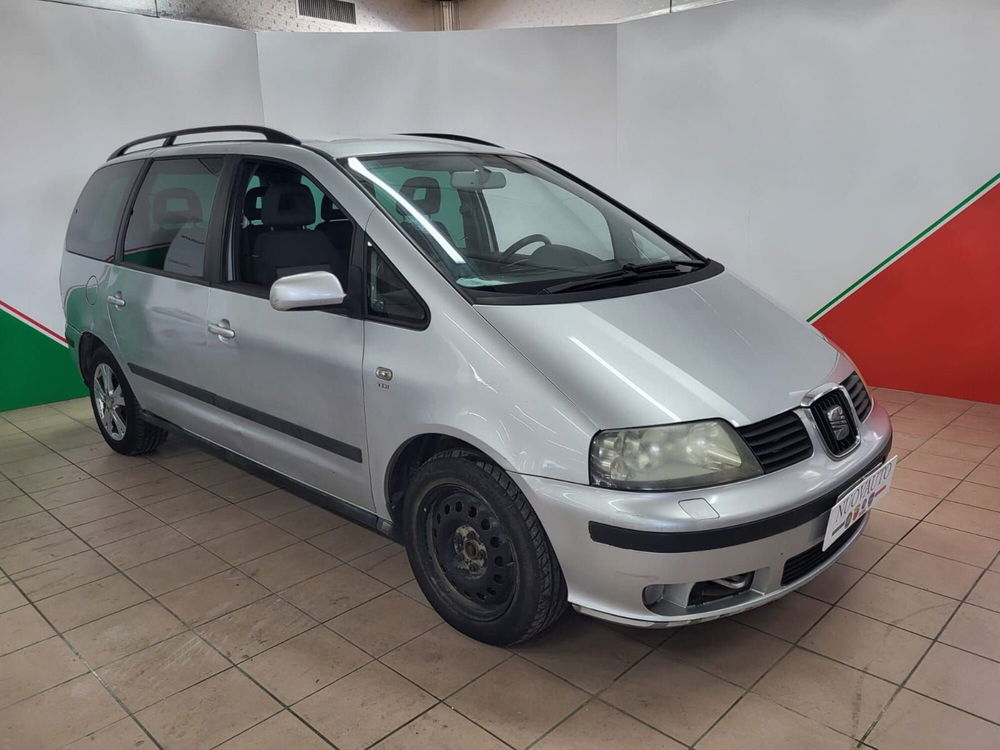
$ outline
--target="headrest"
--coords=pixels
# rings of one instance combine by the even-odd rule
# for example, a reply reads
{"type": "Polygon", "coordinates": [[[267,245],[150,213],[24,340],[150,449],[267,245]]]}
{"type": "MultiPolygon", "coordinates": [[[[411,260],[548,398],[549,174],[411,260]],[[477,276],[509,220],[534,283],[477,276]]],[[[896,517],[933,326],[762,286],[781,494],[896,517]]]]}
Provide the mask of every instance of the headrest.
{"type": "MultiPolygon", "coordinates": [[[[441,198],[441,192],[439,184],[434,178],[426,176],[411,177],[404,182],[400,190],[401,194],[419,211],[427,216],[435,214],[440,210],[441,198]]],[[[404,216],[408,213],[397,205],[397,211],[404,216]]]]}
{"type": "Polygon", "coordinates": [[[191,222],[200,222],[202,218],[202,209],[200,200],[195,192],[188,188],[175,187],[162,189],[154,195],[152,210],[153,223],[158,225],[169,224],[183,224],[191,222]]]}
{"type": "Polygon", "coordinates": [[[248,190],[245,195],[243,212],[246,219],[252,221],[262,219],[262,208],[261,203],[266,190],[262,185],[248,190]]]}
{"type": "Polygon", "coordinates": [[[301,227],[311,224],[315,221],[315,205],[312,193],[307,186],[300,184],[285,184],[279,183],[268,186],[263,198],[262,211],[262,221],[265,226],[276,227],[301,227]]]}
{"type": "Polygon", "coordinates": [[[325,221],[338,221],[345,220],[347,217],[339,207],[334,204],[328,196],[324,196],[321,203],[321,218],[325,221]]]}

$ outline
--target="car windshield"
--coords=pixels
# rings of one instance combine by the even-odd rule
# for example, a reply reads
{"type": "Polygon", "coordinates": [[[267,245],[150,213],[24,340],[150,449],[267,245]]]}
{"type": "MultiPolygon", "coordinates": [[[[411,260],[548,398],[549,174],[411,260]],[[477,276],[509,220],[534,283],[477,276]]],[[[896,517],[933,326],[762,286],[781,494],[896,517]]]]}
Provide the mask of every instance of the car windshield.
{"type": "Polygon", "coordinates": [[[519,156],[461,153],[419,153],[348,158],[347,167],[411,238],[459,286],[475,293],[549,294],[585,288],[622,285],[657,276],[678,276],[706,265],[706,260],[667,238],[587,187],[535,159],[519,156]]]}

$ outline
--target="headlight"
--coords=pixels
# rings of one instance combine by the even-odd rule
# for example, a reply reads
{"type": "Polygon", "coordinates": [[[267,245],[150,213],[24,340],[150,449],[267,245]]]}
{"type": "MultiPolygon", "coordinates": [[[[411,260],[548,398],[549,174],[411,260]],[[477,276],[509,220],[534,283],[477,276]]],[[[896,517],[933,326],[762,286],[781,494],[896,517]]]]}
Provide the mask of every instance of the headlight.
{"type": "Polygon", "coordinates": [[[758,476],[763,473],[759,464],[746,445],[729,424],[720,419],[641,428],[600,431],[592,440],[590,456],[591,483],[600,486],[631,490],[670,490],[691,489],[731,482],[758,476]]]}

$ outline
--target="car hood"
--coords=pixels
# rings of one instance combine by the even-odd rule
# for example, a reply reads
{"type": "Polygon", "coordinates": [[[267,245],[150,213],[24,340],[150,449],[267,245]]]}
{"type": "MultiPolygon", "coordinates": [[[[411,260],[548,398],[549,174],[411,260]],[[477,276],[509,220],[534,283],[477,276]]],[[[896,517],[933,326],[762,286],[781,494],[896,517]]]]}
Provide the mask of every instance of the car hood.
{"type": "Polygon", "coordinates": [[[537,305],[480,305],[476,307],[489,323],[601,428],[630,427],[722,417],[740,427],[798,406],[806,392],[826,382],[837,366],[840,355],[814,328],[796,319],[728,271],[707,280],[654,292],[583,302],[537,305]]]}

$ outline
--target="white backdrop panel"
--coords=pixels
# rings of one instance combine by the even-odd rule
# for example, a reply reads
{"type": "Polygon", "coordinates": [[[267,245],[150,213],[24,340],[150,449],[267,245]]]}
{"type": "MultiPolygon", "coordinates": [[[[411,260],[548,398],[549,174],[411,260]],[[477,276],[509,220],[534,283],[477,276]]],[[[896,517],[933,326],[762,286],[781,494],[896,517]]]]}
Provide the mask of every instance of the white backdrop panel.
{"type": "Polygon", "coordinates": [[[5,0],[0,31],[0,143],[3,178],[0,182],[0,226],[3,230],[2,262],[5,270],[0,283],[0,298],[60,333],[64,326],[58,291],[58,271],[67,221],[84,182],[117,145],[137,137],[174,128],[216,123],[261,123],[262,117],[254,34],[248,32],[31,0],[5,0]]]}
{"type": "Polygon", "coordinates": [[[606,184],[613,173],[615,154],[615,28],[610,26],[448,33],[339,35],[258,33],[262,93],[267,124],[309,137],[328,137],[334,134],[370,134],[410,132],[443,132],[474,136],[548,158],[599,184],[606,184]]]}
{"type": "Polygon", "coordinates": [[[722,260],[803,317],[807,317],[996,173],[1000,162],[998,71],[1000,67],[1000,17],[995,0],[872,0],[868,2],[824,2],[820,0],[742,0],[699,10],[624,24],[619,28],[618,117],[620,193],[630,204],[699,249],[722,260]]]}

